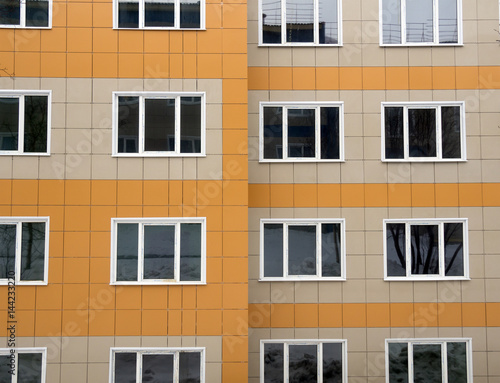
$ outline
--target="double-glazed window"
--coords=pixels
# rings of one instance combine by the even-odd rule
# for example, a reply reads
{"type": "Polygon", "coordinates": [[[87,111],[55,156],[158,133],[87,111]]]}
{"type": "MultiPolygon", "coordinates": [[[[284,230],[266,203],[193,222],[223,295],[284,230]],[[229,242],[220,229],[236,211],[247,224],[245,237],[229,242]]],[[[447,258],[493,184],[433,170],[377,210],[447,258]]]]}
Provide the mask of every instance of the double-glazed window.
{"type": "Polygon", "coordinates": [[[0,217],[0,284],[7,284],[9,280],[14,281],[18,284],[34,285],[47,283],[48,268],[49,230],[49,217],[0,217]]]}
{"type": "Polygon", "coordinates": [[[343,103],[278,103],[261,103],[260,124],[260,161],[272,162],[325,161],[343,161],[343,103]]]}
{"type": "Polygon", "coordinates": [[[204,29],[205,0],[114,0],[114,28],[133,29],[204,29]]]}
{"type": "Polygon", "coordinates": [[[0,349],[0,382],[5,383],[46,383],[46,348],[21,348],[7,349],[0,349]]]}
{"type": "Polygon", "coordinates": [[[205,277],[206,231],[205,218],[147,218],[141,219],[117,218],[112,220],[111,283],[116,284],[200,284],[205,283],[205,277]]]}
{"type": "Polygon", "coordinates": [[[465,140],[464,102],[450,102],[448,103],[382,103],[382,159],[386,161],[460,161],[466,159],[465,140]]]}
{"type": "Polygon", "coordinates": [[[203,156],[205,152],[205,93],[136,93],[114,92],[113,155],[122,156],[203,156]]]}
{"type": "Polygon", "coordinates": [[[386,383],[393,383],[405,382],[410,383],[428,383],[432,382],[447,383],[472,383],[472,358],[471,339],[466,338],[450,339],[437,338],[439,339],[386,339],[386,383]]]}
{"type": "Polygon", "coordinates": [[[341,45],[341,0],[259,0],[259,11],[260,37],[259,41],[261,45],[341,45]]]}
{"type": "Polygon", "coordinates": [[[328,220],[305,220],[297,219],[289,220],[267,219],[261,221],[261,239],[260,276],[261,280],[345,280],[345,242],[344,219],[328,220]]]}
{"type": "Polygon", "coordinates": [[[346,340],[261,340],[261,362],[260,383],[267,383],[281,382],[285,383],[301,382],[314,383],[347,383],[347,344],[346,340]]]}
{"type": "Polygon", "coordinates": [[[462,44],[462,15],[461,0],[380,0],[381,45],[455,45],[462,44]]]}
{"type": "Polygon", "coordinates": [[[432,219],[420,220],[416,219],[402,220],[384,220],[385,249],[384,253],[385,263],[385,279],[392,280],[467,279],[469,275],[468,262],[467,219],[432,219]]]}
{"type": "Polygon", "coordinates": [[[49,154],[50,130],[50,105],[51,95],[50,91],[12,91],[0,91],[0,154],[11,155],[45,155],[49,154]]]}
{"type": "Polygon", "coordinates": [[[181,348],[177,349],[171,348],[111,348],[110,379],[110,383],[120,383],[124,382],[131,383],[165,382],[174,383],[205,383],[204,371],[205,357],[205,348],[181,348]]]}
{"type": "Polygon", "coordinates": [[[36,29],[49,28],[51,27],[52,8],[52,0],[0,0],[0,28],[4,27],[13,28],[32,28],[36,29]]]}

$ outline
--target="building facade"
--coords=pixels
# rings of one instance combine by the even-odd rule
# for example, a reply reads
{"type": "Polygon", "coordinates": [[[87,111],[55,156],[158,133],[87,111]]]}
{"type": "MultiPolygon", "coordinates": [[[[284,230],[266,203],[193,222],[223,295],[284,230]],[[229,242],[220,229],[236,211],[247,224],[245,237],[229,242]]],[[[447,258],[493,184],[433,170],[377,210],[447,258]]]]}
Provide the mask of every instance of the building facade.
{"type": "Polygon", "coordinates": [[[0,284],[0,381],[54,383],[175,381],[179,382],[410,382],[427,381],[492,383],[500,380],[500,151],[500,85],[499,4],[494,0],[353,0],[256,0],[88,1],[76,0],[28,2],[0,0],[0,284]]]}

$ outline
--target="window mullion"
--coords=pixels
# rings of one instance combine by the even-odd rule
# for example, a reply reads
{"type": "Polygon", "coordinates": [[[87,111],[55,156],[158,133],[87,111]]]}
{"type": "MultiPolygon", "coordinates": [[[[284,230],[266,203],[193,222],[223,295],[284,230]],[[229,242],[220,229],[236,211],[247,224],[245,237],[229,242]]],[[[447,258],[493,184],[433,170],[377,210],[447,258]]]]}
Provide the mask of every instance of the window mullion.
{"type": "Polygon", "coordinates": [[[316,227],[316,242],[317,244],[316,249],[317,247],[316,254],[316,264],[317,270],[316,274],[318,277],[322,277],[322,244],[321,237],[322,229],[322,225],[323,224],[319,223],[315,225],[316,227]]]}
{"type": "Polygon", "coordinates": [[[414,370],[413,351],[413,344],[412,342],[408,342],[408,374],[409,376],[408,383],[414,383],[414,370]]]}
{"type": "Polygon", "coordinates": [[[142,354],[141,352],[137,352],[136,367],[136,381],[137,383],[141,383],[142,381],[142,354]]]}
{"type": "Polygon", "coordinates": [[[175,144],[175,151],[176,155],[181,153],[181,147],[180,149],[181,141],[181,134],[180,130],[181,122],[181,111],[180,100],[181,102],[180,96],[176,96],[175,99],[175,138],[174,136],[175,144]]]}
{"type": "Polygon", "coordinates": [[[406,276],[409,277],[412,275],[411,272],[411,225],[409,223],[405,223],[405,243],[406,263],[406,276]]]}
{"type": "MultiPolygon", "coordinates": [[[[18,371],[19,369],[19,362],[18,357],[19,353],[17,350],[14,355],[14,360],[15,366],[17,366],[18,371]]],[[[13,374],[11,375],[12,379],[12,383],[17,383],[18,381],[17,376],[19,375],[17,374],[13,374]]]]}
{"type": "Polygon", "coordinates": [[[139,222],[138,227],[138,277],[138,281],[142,282],[144,279],[144,250],[145,246],[144,239],[144,224],[139,222]]]}
{"type": "Polygon", "coordinates": [[[179,351],[175,351],[173,355],[173,361],[174,365],[173,374],[173,382],[178,382],[179,380],[180,373],[179,372],[180,365],[179,360],[179,351]]]}
{"type": "Polygon", "coordinates": [[[323,342],[318,342],[317,347],[317,375],[318,373],[317,379],[318,383],[323,383],[323,342]]]}
{"type": "Polygon", "coordinates": [[[319,44],[319,1],[317,0],[313,0],[314,14],[313,22],[314,24],[314,35],[313,40],[315,45],[319,44]]]}
{"type": "Polygon", "coordinates": [[[20,24],[19,22],[20,27],[25,28],[26,26],[26,0],[20,0],[20,24]]]}
{"type": "Polygon", "coordinates": [[[283,227],[283,275],[284,277],[288,277],[288,224],[284,222],[283,227]]]}
{"type": "Polygon", "coordinates": [[[408,160],[410,156],[409,155],[409,115],[408,106],[404,106],[403,109],[403,131],[404,151],[404,160],[408,160]]]}
{"type": "Polygon", "coordinates": [[[282,158],[284,159],[288,159],[288,108],[284,107],[282,109],[282,140],[283,138],[282,147],[282,158]]]}
{"type": "Polygon", "coordinates": [[[320,143],[321,137],[321,107],[317,107],[316,109],[315,107],[315,158],[318,160],[322,159],[321,158],[321,141],[320,143]]]}
{"type": "Polygon", "coordinates": [[[180,0],[175,0],[174,9],[174,27],[178,29],[179,27],[180,29],[180,0]]]}
{"type": "Polygon", "coordinates": [[[145,150],[145,103],[146,99],[144,96],[140,96],[139,99],[139,133],[139,152],[140,154],[144,154],[145,150]]]}
{"type": "Polygon", "coordinates": [[[139,0],[139,28],[144,28],[145,26],[145,0],[139,0]]]}
{"type": "Polygon", "coordinates": [[[181,233],[180,226],[181,224],[179,222],[175,224],[175,240],[174,261],[174,280],[177,282],[181,281],[180,280],[180,251],[181,233]]]}
{"type": "Polygon", "coordinates": [[[442,121],[441,106],[437,106],[436,109],[436,155],[437,159],[442,159],[442,121]]]}
{"type": "Polygon", "coordinates": [[[19,97],[19,111],[18,132],[18,150],[17,148],[18,153],[24,153],[24,143],[25,121],[25,95],[23,95],[19,97]]]}
{"type": "Polygon", "coordinates": [[[439,273],[441,277],[445,277],[445,251],[444,246],[445,248],[444,233],[444,222],[440,222],[438,225],[438,240],[439,262],[439,273]]]}
{"type": "Polygon", "coordinates": [[[16,241],[15,262],[14,269],[16,282],[21,282],[21,269],[22,247],[22,223],[24,222],[18,222],[16,225],[16,241]]]}
{"type": "Polygon", "coordinates": [[[439,11],[438,0],[433,0],[433,15],[434,19],[433,28],[433,42],[438,45],[440,41],[439,36],[439,11]]]}
{"type": "Polygon", "coordinates": [[[286,342],[284,342],[284,382],[288,383],[289,381],[289,344],[286,342]]]}
{"type": "MultiPolygon", "coordinates": [[[[442,383],[447,383],[448,381],[448,377],[447,358],[447,342],[443,342],[441,343],[442,363],[442,383]]],[[[466,349],[466,353],[467,355],[467,351],[466,349]]]]}
{"type": "Polygon", "coordinates": [[[405,44],[407,43],[406,38],[407,31],[406,18],[406,0],[401,0],[401,12],[400,16],[401,22],[401,44],[405,44]]]}

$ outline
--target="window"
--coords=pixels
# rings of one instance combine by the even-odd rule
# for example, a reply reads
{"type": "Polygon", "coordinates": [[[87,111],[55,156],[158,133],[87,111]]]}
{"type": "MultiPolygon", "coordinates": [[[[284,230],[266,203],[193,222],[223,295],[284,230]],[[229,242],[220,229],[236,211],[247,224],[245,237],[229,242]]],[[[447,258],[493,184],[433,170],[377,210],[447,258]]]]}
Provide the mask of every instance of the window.
{"type": "Polygon", "coordinates": [[[260,124],[260,161],[266,162],[337,161],[343,161],[343,103],[324,103],[302,104],[282,103],[278,104],[270,103],[261,103],[260,124]]]}
{"type": "Polygon", "coordinates": [[[466,159],[464,102],[451,102],[449,103],[382,103],[382,161],[461,161],[466,159]]]}
{"type": "Polygon", "coordinates": [[[46,155],[50,153],[50,111],[51,95],[50,91],[0,91],[0,154],[7,155],[46,155]]]}
{"type": "Polygon", "coordinates": [[[0,381],[4,383],[23,383],[27,382],[38,383],[45,383],[46,369],[46,356],[47,352],[46,348],[18,348],[8,349],[4,348],[0,350],[0,381]]]}
{"type": "Polygon", "coordinates": [[[51,27],[52,9],[52,0],[0,0],[0,28],[25,28],[42,29],[51,27]]]}
{"type": "Polygon", "coordinates": [[[184,383],[205,383],[204,371],[205,359],[205,348],[199,348],[111,348],[110,379],[110,383],[118,383],[125,382],[136,383],[159,382],[184,383]]]}
{"type": "Polygon", "coordinates": [[[272,46],[280,45],[284,46],[289,45],[300,45],[304,46],[313,45],[342,45],[341,20],[341,1],[335,0],[259,0],[259,16],[260,34],[259,41],[260,45],[267,45],[272,46]]]}
{"type": "Polygon", "coordinates": [[[461,0],[380,0],[380,11],[381,29],[380,33],[381,39],[381,45],[458,45],[462,44],[462,15],[461,0]]]}
{"type": "Polygon", "coordinates": [[[205,93],[136,93],[114,92],[113,155],[120,156],[205,156],[205,93]]]}
{"type": "Polygon", "coordinates": [[[205,0],[114,0],[114,28],[133,29],[205,29],[204,20],[205,0]]]}
{"type": "Polygon", "coordinates": [[[27,218],[11,217],[2,217],[0,220],[0,284],[6,285],[10,280],[14,280],[16,284],[35,285],[46,284],[48,272],[49,226],[49,217],[31,217],[27,218]]]}
{"type": "Polygon", "coordinates": [[[416,219],[402,220],[384,220],[385,254],[385,279],[390,280],[429,280],[468,279],[468,260],[467,219],[432,219],[420,220],[416,219]]]}
{"type": "Polygon", "coordinates": [[[318,383],[347,383],[347,340],[262,340],[260,345],[261,349],[261,360],[260,383],[267,383],[282,382],[285,383],[299,382],[318,383]]]}
{"type": "Polygon", "coordinates": [[[112,222],[112,239],[111,280],[112,284],[205,284],[205,277],[206,231],[205,218],[148,218],[140,219],[114,218],[112,222]]]}
{"type": "Polygon", "coordinates": [[[414,383],[435,382],[444,383],[472,383],[472,357],[471,338],[447,339],[439,338],[437,339],[386,339],[386,383],[393,383],[401,382],[414,383]]]}
{"type": "Polygon", "coordinates": [[[328,220],[301,220],[297,219],[289,220],[266,219],[261,221],[261,247],[260,272],[261,280],[345,280],[345,248],[344,219],[328,220]]]}

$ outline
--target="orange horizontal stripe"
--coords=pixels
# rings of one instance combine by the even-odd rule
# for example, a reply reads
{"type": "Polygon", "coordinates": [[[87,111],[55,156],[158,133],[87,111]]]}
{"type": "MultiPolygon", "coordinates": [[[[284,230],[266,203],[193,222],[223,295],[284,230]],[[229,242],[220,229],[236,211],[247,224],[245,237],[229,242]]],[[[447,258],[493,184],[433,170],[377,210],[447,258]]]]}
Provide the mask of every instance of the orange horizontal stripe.
{"type": "Polygon", "coordinates": [[[339,327],[350,328],[407,327],[500,327],[500,303],[368,303],[336,304],[249,304],[249,328],[323,328],[339,327]]]}
{"type": "Polygon", "coordinates": [[[272,207],[443,207],[500,206],[500,183],[475,183],[459,184],[451,183],[437,184],[249,184],[249,208],[272,207]]]}
{"type": "Polygon", "coordinates": [[[452,67],[252,67],[248,67],[249,90],[387,90],[456,89],[500,89],[500,66],[476,66],[452,67]]]}

